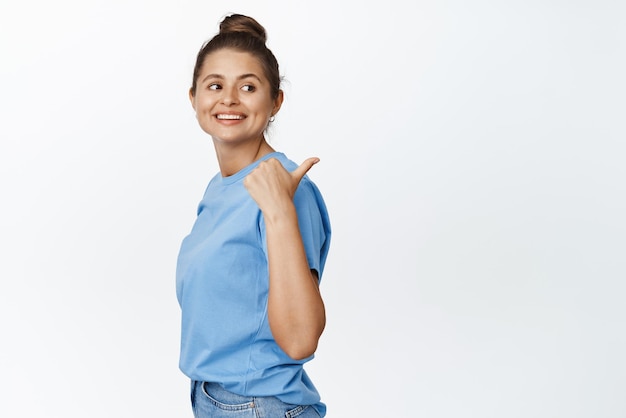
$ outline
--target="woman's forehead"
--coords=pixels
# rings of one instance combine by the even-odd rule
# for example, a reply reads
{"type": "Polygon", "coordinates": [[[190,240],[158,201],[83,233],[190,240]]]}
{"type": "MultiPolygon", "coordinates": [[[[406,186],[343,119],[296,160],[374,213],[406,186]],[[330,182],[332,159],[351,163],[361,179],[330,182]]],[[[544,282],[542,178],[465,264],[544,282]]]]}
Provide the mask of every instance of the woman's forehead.
{"type": "Polygon", "coordinates": [[[203,64],[202,73],[206,74],[215,72],[220,73],[229,74],[241,72],[246,73],[258,73],[257,75],[262,76],[263,70],[261,64],[255,56],[248,52],[224,48],[210,53],[205,58],[203,64]]]}

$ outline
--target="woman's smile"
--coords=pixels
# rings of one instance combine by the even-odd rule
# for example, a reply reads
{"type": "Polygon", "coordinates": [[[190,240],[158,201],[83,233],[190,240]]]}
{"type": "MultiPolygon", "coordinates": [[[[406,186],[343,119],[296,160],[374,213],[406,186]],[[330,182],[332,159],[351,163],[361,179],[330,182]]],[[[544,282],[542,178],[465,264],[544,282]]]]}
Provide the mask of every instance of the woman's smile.
{"type": "Polygon", "coordinates": [[[217,114],[216,117],[218,120],[231,121],[243,120],[245,117],[245,115],[239,114],[226,114],[220,113],[222,114],[217,114]]]}

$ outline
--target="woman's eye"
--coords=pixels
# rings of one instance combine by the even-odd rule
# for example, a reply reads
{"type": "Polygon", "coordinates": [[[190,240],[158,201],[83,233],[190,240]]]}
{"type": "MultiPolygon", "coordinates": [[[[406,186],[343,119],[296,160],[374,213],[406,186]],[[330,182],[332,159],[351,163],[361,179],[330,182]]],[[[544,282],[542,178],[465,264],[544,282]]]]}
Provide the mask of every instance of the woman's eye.
{"type": "Polygon", "coordinates": [[[208,86],[209,91],[210,90],[217,90],[221,88],[222,87],[218,84],[214,83],[210,84],[208,86]]]}
{"type": "Polygon", "coordinates": [[[242,88],[244,91],[251,92],[255,91],[256,88],[252,85],[244,85],[242,88]]]}

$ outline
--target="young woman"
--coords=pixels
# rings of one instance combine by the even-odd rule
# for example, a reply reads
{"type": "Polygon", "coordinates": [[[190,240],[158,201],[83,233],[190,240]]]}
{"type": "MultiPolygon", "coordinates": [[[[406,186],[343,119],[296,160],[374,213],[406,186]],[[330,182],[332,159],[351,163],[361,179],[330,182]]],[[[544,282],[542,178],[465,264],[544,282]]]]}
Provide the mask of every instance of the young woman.
{"type": "Polygon", "coordinates": [[[303,369],[303,364],[312,358],[325,325],[325,309],[318,287],[328,252],[331,232],[327,210],[319,190],[306,174],[319,159],[310,157],[299,166],[271,147],[265,138],[265,131],[281,107],[283,101],[278,64],[273,54],[266,46],[266,30],[254,19],[241,15],[230,15],[221,22],[219,33],[203,45],[198,54],[189,96],[200,126],[212,138],[220,170],[211,180],[199,205],[197,218],[189,235],[183,241],[177,263],[177,297],[182,310],[182,332],[180,368],[192,381],[192,405],[195,417],[324,417],[326,409],[316,389],[303,369]]]}

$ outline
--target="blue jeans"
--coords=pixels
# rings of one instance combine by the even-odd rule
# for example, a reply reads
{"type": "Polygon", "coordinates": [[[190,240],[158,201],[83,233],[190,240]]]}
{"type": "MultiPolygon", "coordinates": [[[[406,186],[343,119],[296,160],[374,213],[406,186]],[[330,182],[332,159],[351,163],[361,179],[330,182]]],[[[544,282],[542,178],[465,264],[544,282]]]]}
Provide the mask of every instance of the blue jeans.
{"type": "Polygon", "coordinates": [[[274,397],[250,397],[237,395],[222,388],[219,384],[206,382],[191,381],[191,402],[195,418],[315,418],[321,417],[313,407],[306,405],[302,406],[287,404],[274,397]]]}

